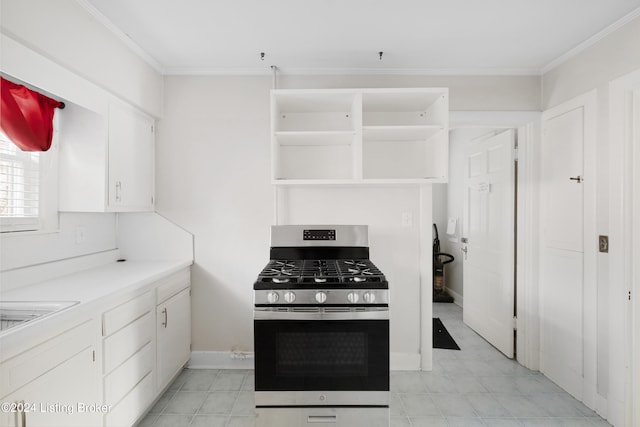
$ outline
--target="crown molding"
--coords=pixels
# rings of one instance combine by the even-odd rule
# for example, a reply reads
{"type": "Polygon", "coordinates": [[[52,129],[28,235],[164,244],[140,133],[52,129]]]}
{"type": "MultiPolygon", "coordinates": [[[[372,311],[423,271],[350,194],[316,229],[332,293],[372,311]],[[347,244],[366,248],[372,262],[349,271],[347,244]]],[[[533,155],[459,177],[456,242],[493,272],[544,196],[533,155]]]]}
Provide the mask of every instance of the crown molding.
{"type": "MultiPolygon", "coordinates": [[[[536,76],[541,75],[541,70],[534,68],[519,68],[515,69],[499,68],[297,68],[277,67],[277,72],[281,75],[415,75],[438,76],[536,76]]],[[[274,72],[270,67],[258,68],[229,68],[207,67],[194,68],[188,67],[165,68],[165,75],[215,75],[222,76],[245,75],[243,76],[254,75],[258,76],[265,75],[270,75],[274,72]]]]}
{"type": "Polygon", "coordinates": [[[105,16],[87,0],[76,0],[76,2],[117,37],[121,41],[137,55],[160,74],[164,75],[165,73],[164,67],[153,57],[131,39],[129,36],[116,26],[105,16]]]}
{"type": "Polygon", "coordinates": [[[612,24],[587,39],[557,58],[550,62],[541,69],[541,74],[545,74],[555,68],[587,49],[633,20],[640,17],[640,8],[637,8],[612,24]]]}

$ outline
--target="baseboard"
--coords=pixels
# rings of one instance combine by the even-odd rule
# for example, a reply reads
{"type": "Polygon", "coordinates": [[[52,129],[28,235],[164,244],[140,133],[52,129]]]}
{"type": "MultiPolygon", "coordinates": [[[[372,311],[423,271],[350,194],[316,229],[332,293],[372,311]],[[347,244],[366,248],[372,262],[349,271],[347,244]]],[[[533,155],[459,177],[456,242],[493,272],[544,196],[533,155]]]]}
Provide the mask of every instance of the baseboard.
{"type": "Polygon", "coordinates": [[[416,353],[403,353],[391,352],[390,357],[390,369],[393,371],[416,371],[421,369],[421,359],[420,354],[416,353]]]}
{"type": "Polygon", "coordinates": [[[187,366],[190,369],[254,369],[254,356],[253,352],[210,351],[193,351],[187,366]]]}
{"type": "MultiPolygon", "coordinates": [[[[605,419],[613,426],[625,426],[626,411],[625,402],[614,398],[610,395],[608,399],[601,398],[606,401],[602,403],[606,404],[606,410],[598,410],[596,411],[601,417],[605,419]]],[[[602,407],[602,404],[598,406],[602,407]]]]}
{"type": "Polygon", "coordinates": [[[454,301],[454,304],[458,305],[459,307],[463,307],[463,296],[456,292],[451,289],[447,288],[446,287],[446,292],[453,297],[454,301]]]}
{"type": "MultiPolygon", "coordinates": [[[[193,351],[187,366],[190,369],[254,369],[254,352],[209,351],[193,351]]],[[[391,370],[405,371],[408,370],[420,370],[421,362],[420,354],[414,353],[391,353],[390,358],[390,364],[391,370]]]]}

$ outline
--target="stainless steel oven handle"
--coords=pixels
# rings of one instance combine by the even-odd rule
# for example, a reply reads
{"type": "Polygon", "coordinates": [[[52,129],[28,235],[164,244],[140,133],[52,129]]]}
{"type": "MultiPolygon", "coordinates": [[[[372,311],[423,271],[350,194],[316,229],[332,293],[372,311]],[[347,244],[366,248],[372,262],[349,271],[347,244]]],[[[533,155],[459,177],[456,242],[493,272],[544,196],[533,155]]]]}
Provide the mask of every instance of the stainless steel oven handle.
{"type": "Polygon", "coordinates": [[[331,312],[306,312],[284,311],[275,311],[267,309],[263,310],[256,308],[254,311],[254,319],[257,320],[389,320],[389,312],[388,308],[381,309],[377,310],[359,311],[331,312]]]}

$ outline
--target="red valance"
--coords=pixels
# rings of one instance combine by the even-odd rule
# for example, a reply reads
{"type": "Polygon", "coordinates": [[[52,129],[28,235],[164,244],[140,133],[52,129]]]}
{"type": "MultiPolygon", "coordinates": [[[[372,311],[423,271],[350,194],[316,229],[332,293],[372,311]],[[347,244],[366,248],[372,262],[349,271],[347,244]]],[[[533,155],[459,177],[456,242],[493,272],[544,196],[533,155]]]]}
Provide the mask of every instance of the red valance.
{"type": "Polygon", "coordinates": [[[62,103],[25,87],[1,78],[0,85],[1,98],[0,119],[0,129],[23,151],[47,151],[51,145],[53,133],[53,122],[54,109],[62,105],[62,103]]]}

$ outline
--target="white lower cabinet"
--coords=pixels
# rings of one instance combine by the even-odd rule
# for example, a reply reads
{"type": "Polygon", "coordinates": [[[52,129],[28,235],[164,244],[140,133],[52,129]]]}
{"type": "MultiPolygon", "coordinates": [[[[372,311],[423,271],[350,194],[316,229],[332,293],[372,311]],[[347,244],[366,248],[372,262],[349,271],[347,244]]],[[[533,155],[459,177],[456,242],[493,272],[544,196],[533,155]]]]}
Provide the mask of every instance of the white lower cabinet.
{"type": "Polygon", "coordinates": [[[95,322],[90,320],[63,333],[3,363],[0,368],[2,378],[1,391],[3,406],[0,416],[0,425],[13,427],[54,426],[98,426],[102,424],[102,415],[109,410],[102,404],[98,387],[99,381],[95,351],[95,322]],[[5,395],[5,391],[12,390],[9,395],[5,395]]]}
{"type": "Polygon", "coordinates": [[[54,426],[75,427],[111,426],[124,427],[134,425],[145,413],[187,362],[190,356],[190,335],[191,323],[190,300],[190,269],[187,268],[155,282],[143,293],[138,292],[128,297],[123,295],[119,302],[102,308],[100,321],[93,319],[79,320],[74,326],[0,364],[0,427],[54,426]]]}
{"type": "Polygon", "coordinates": [[[187,362],[190,356],[190,335],[191,323],[190,300],[190,270],[187,268],[157,281],[148,292],[131,298],[104,312],[102,325],[103,341],[103,383],[104,403],[110,406],[110,411],[104,415],[104,426],[131,426],[147,411],[149,407],[187,362]]]}
{"type": "Polygon", "coordinates": [[[155,318],[153,290],[123,303],[103,314],[103,369],[104,403],[112,408],[104,417],[104,425],[109,426],[126,426],[134,423],[155,397],[154,393],[153,383],[153,377],[155,369],[155,318]]]}
{"type": "Polygon", "coordinates": [[[157,353],[157,387],[163,390],[190,358],[190,334],[191,326],[190,303],[190,288],[188,287],[160,303],[156,309],[157,353]]]}

